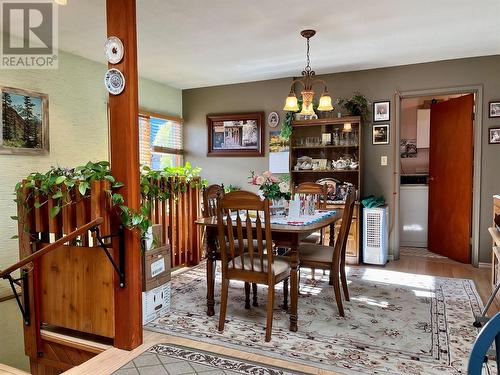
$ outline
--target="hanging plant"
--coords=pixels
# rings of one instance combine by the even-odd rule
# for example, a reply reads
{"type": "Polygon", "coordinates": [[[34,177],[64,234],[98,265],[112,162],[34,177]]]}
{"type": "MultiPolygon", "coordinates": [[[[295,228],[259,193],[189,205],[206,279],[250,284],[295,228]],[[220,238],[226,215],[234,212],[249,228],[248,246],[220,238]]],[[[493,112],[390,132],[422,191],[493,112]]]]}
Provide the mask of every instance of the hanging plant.
{"type": "MultiPolygon", "coordinates": [[[[302,104],[303,102],[302,98],[301,98],[297,100],[297,101],[299,109],[295,112],[291,112],[291,111],[286,112],[285,116],[283,120],[280,134],[283,139],[289,140],[291,136],[293,130],[292,123],[294,118],[294,114],[300,112],[302,108],[302,104]]],[[[318,103],[313,101],[313,110],[316,111],[318,106],[318,103]]]]}

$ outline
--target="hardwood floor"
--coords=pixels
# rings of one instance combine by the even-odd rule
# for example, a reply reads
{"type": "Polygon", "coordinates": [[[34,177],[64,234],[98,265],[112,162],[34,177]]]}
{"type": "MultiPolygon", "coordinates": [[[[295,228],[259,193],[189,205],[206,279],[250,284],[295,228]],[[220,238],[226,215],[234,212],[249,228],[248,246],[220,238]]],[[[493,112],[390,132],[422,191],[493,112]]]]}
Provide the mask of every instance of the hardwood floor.
{"type": "MultiPolygon", "coordinates": [[[[108,350],[79,366],[69,370],[64,374],[80,375],[109,374],[116,370],[133,359],[153,345],[160,343],[172,343],[231,356],[245,360],[264,363],[310,374],[338,374],[333,372],[267,357],[242,351],[191,340],[152,332],[144,331],[144,344],[130,352],[114,348],[108,350]]],[[[403,256],[400,260],[389,262],[384,269],[402,272],[444,277],[473,279],[481,298],[485,303],[491,292],[490,279],[490,268],[476,268],[444,258],[438,258],[411,256],[403,256]]],[[[495,301],[489,312],[490,316],[499,310],[499,305],[495,301]]],[[[369,266],[363,265],[362,268],[383,268],[376,266],[369,266]]]]}

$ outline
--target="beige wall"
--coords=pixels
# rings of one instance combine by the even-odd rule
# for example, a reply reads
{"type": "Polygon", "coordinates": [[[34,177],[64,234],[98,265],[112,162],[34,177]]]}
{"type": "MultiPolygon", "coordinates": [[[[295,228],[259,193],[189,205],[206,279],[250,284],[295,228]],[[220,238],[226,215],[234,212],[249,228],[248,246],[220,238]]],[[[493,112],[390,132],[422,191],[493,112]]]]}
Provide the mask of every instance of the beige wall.
{"type": "MultiPolygon", "coordinates": [[[[16,183],[29,173],[35,171],[45,171],[53,165],[72,166],[89,161],[108,160],[108,137],[106,107],[107,93],[103,83],[103,77],[107,66],[73,55],[60,52],[59,70],[16,70],[2,71],[0,78],[0,85],[26,89],[48,94],[49,100],[50,155],[45,156],[28,156],[0,155],[0,238],[2,242],[0,250],[0,270],[18,261],[18,252],[17,241],[9,239],[17,232],[16,223],[9,217],[15,214],[13,190],[16,183]]],[[[17,367],[26,367],[23,351],[16,351],[17,345],[5,345],[8,336],[15,343],[20,342],[22,323],[14,301],[0,303],[0,341],[0,363],[5,363],[17,367]],[[10,328],[5,322],[16,322],[17,331],[10,328]]],[[[140,106],[145,109],[171,115],[180,116],[182,112],[182,98],[181,91],[149,80],[140,80],[139,87],[140,106]]],[[[0,297],[10,294],[8,282],[0,279],[0,297]]]]}
{"type": "MultiPolygon", "coordinates": [[[[492,56],[369,70],[326,75],[321,77],[327,81],[330,93],[335,97],[351,95],[357,89],[371,100],[391,100],[391,125],[394,126],[394,95],[397,90],[401,91],[481,84],[484,88],[482,136],[482,159],[480,241],[480,261],[487,262],[490,258],[491,246],[487,228],[491,221],[492,194],[500,192],[500,176],[498,169],[500,162],[500,146],[488,145],[487,128],[494,125],[500,125],[500,121],[488,118],[487,113],[488,100],[500,99],[500,56],[492,56]]],[[[221,112],[262,111],[268,112],[276,109],[282,117],[283,101],[289,90],[290,79],[275,80],[188,90],[183,90],[183,112],[185,123],[185,132],[187,160],[204,168],[202,174],[212,182],[220,182],[244,185],[249,170],[261,171],[268,168],[267,149],[265,158],[207,158],[207,137],[205,116],[209,113],[221,112]]],[[[387,201],[391,200],[392,195],[394,160],[399,163],[399,146],[394,153],[394,138],[389,145],[371,145],[371,124],[365,124],[364,141],[364,194],[384,195],[387,201]],[[388,155],[389,166],[380,166],[381,155],[388,155]]]]}

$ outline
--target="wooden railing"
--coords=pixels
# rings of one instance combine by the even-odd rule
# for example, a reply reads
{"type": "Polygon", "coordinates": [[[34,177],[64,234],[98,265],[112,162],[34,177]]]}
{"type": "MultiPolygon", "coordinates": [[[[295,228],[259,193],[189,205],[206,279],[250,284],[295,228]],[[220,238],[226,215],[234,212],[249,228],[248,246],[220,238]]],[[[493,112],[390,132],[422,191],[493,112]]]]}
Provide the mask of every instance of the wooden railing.
{"type": "Polygon", "coordinates": [[[157,180],[151,181],[152,184],[156,184],[162,191],[169,191],[170,197],[166,200],[157,199],[150,202],[152,207],[151,216],[153,223],[162,225],[163,243],[169,242],[171,247],[171,255],[172,267],[183,265],[188,265],[190,266],[198,264],[201,258],[202,243],[201,242],[201,233],[198,227],[193,223],[197,218],[201,216],[201,203],[200,178],[195,178],[188,183],[184,177],[170,177],[157,180]]]}
{"type": "Polygon", "coordinates": [[[30,255],[24,258],[18,262],[4,270],[0,270],[0,278],[4,278],[9,275],[13,272],[17,270],[51,252],[57,249],[62,246],[66,243],[72,241],[81,235],[86,233],[93,228],[103,223],[103,217],[99,217],[82,226],[52,243],[44,247],[30,255]]]}

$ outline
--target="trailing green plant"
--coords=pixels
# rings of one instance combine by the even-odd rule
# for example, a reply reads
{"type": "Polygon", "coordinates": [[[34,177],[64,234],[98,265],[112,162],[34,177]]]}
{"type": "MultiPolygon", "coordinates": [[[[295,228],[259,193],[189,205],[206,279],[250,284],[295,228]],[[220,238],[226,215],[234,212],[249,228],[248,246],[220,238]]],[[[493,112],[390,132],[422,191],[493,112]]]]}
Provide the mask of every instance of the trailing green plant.
{"type": "Polygon", "coordinates": [[[357,116],[362,116],[363,120],[367,120],[370,113],[370,107],[371,103],[367,99],[366,97],[359,92],[355,91],[350,98],[338,98],[337,103],[345,109],[349,114],[357,116]]]}
{"type": "MultiPolygon", "coordinates": [[[[52,206],[49,214],[51,218],[56,217],[66,205],[72,204],[77,189],[83,199],[89,198],[90,189],[93,181],[108,180],[110,188],[106,191],[110,196],[113,208],[120,217],[122,223],[126,228],[139,230],[141,238],[145,238],[148,228],[152,225],[151,214],[152,202],[156,200],[163,201],[170,198],[171,193],[175,194],[186,191],[186,184],[200,188],[206,181],[199,178],[200,168],[193,168],[189,162],[182,167],[172,167],[157,171],[145,166],[141,166],[140,181],[141,205],[138,212],[125,205],[124,197],[117,190],[122,187],[123,183],[119,182],[112,176],[109,162],[105,161],[92,162],[73,168],[51,167],[49,171],[45,173],[33,172],[22,182],[17,183],[15,189],[15,202],[24,206],[24,212],[28,213],[32,208],[29,204],[35,196],[44,197],[44,201],[35,201],[34,207],[39,208],[48,203],[49,199],[52,199],[52,206]],[[180,179],[173,179],[173,183],[168,188],[159,181],[166,178],[175,176],[184,177],[180,179]],[[28,188],[29,194],[22,202],[23,194],[23,188],[28,188]]],[[[30,229],[25,225],[24,230],[28,233],[30,229]]],[[[11,216],[15,221],[20,219],[16,216],[11,216]]]]}
{"type": "MultiPolygon", "coordinates": [[[[302,98],[301,98],[297,100],[299,110],[295,112],[290,111],[286,112],[285,116],[283,120],[280,134],[284,139],[289,140],[291,136],[293,128],[292,126],[292,122],[294,117],[294,113],[300,112],[302,108],[302,104],[303,102],[302,98]]],[[[318,103],[313,101],[313,110],[317,111],[318,103]]]]}

